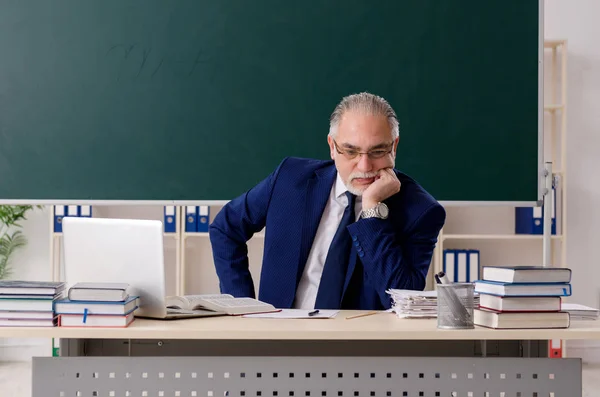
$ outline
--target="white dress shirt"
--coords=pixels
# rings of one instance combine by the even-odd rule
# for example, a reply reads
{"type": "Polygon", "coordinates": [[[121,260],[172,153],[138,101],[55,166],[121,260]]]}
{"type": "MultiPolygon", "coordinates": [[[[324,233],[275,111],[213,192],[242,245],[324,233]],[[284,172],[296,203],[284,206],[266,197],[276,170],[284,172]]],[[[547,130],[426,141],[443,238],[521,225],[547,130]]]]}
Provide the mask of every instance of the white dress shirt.
{"type": "MultiPolygon", "coordinates": [[[[321,218],[313,243],[296,292],[296,297],[294,303],[294,308],[303,309],[313,309],[314,307],[322,273],[329,248],[340,223],[344,211],[348,204],[348,199],[345,193],[347,189],[338,173],[335,184],[333,184],[329,198],[321,218]]],[[[362,203],[361,196],[357,196],[355,204],[355,219],[357,219],[362,207],[362,203]]]]}

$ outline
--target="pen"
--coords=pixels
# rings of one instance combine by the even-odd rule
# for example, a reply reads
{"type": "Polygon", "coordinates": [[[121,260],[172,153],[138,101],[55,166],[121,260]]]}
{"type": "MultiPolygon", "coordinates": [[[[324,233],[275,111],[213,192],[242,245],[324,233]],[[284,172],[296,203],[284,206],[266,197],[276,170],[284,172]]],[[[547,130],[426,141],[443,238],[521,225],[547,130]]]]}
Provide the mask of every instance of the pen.
{"type": "Polygon", "coordinates": [[[440,271],[439,273],[435,274],[435,278],[437,283],[440,284],[450,284],[450,282],[447,277],[445,273],[446,272],[440,271]]]}
{"type": "Polygon", "coordinates": [[[308,316],[313,316],[319,313],[319,310],[317,309],[308,313],[308,316]]]}
{"type": "Polygon", "coordinates": [[[378,311],[371,311],[369,312],[363,313],[355,315],[348,316],[344,319],[352,319],[357,318],[374,315],[374,314],[381,313],[378,311]]]}

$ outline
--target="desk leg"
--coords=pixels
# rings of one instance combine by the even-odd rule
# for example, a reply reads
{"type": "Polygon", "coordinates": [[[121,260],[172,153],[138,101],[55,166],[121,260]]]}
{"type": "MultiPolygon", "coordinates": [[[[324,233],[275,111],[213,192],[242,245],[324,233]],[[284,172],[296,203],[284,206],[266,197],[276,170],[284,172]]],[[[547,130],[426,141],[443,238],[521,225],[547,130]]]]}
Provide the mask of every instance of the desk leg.
{"type": "Polygon", "coordinates": [[[481,356],[483,357],[487,357],[487,340],[481,340],[481,356]]]}
{"type": "Polygon", "coordinates": [[[521,342],[522,344],[522,356],[528,358],[532,357],[531,356],[531,342],[530,340],[526,340],[521,342]]]}
{"type": "Polygon", "coordinates": [[[81,339],[69,339],[61,338],[59,341],[59,351],[61,357],[76,357],[85,356],[85,340],[81,339]]]}

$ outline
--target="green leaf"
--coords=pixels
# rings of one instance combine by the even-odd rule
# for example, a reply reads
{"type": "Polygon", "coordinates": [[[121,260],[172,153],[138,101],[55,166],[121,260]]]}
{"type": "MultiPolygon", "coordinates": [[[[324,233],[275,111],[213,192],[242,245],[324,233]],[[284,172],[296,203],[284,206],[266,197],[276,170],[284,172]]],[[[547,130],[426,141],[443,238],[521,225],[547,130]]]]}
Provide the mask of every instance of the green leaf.
{"type": "MultiPolygon", "coordinates": [[[[22,227],[19,221],[26,220],[26,213],[35,207],[29,205],[23,206],[0,205],[0,279],[6,278],[11,272],[10,265],[13,254],[19,249],[25,246],[27,242],[25,237],[20,230],[15,230],[22,227]],[[10,230],[13,230],[12,234],[9,234],[10,230]]],[[[42,209],[44,207],[39,205],[34,208],[42,209]]]]}
{"type": "Polygon", "coordinates": [[[0,279],[6,278],[11,272],[10,266],[11,258],[14,252],[19,249],[23,247],[27,244],[27,240],[21,231],[15,231],[11,236],[7,233],[0,237],[0,279]]]}

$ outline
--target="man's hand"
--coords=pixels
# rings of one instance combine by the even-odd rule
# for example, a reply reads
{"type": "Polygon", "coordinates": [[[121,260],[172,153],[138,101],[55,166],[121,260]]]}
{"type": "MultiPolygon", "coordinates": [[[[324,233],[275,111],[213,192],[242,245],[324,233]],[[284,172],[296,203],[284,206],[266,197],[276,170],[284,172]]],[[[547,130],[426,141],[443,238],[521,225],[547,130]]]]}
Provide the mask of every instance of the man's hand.
{"type": "Polygon", "coordinates": [[[392,168],[386,168],[379,170],[379,174],[374,182],[364,191],[362,196],[363,200],[363,209],[367,209],[375,207],[380,202],[399,192],[400,190],[401,184],[392,168]]]}

